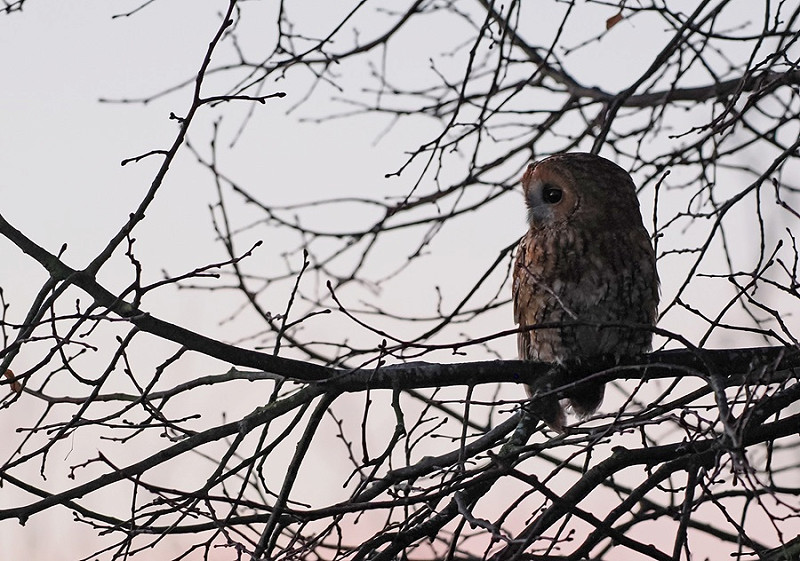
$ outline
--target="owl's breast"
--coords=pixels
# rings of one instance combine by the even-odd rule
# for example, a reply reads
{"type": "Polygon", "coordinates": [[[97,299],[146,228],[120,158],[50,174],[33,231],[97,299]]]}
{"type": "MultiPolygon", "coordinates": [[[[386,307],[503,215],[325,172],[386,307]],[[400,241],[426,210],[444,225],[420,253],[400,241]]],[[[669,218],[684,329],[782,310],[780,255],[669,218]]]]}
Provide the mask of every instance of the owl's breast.
{"type": "Polygon", "coordinates": [[[625,324],[654,324],[658,296],[654,257],[646,231],[642,227],[640,232],[596,232],[589,234],[573,230],[529,232],[521,242],[514,271],[514,290],[515,318],[520,325],[546,324],[543,328],[531,330],[527,342],[531,348],[523,356],[521,340],[521,356],[541,360],[563,360],[607,354],[624,355],[635,354],[649,350],[652,334],[647,330],[626,328],[625,324]]]}

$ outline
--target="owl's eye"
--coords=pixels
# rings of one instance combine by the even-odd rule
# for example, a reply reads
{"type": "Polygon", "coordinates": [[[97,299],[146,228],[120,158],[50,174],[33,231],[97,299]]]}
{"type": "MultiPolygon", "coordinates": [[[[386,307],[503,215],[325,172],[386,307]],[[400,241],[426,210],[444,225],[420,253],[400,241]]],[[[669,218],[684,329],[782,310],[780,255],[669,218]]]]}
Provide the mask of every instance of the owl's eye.
{"type": "Polygon", "coordinates": [[[555,204],[562,200],[562,190],[558,188],[551,185],[546,185],[543,189],[543,199],[546,203],[551,204],[555,204]]]}

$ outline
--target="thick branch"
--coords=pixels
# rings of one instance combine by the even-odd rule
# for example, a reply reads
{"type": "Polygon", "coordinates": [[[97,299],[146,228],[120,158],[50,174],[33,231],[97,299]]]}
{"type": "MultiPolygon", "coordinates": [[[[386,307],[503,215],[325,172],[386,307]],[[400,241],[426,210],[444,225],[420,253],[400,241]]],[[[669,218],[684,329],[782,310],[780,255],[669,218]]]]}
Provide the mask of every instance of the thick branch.
{"type": "Polygon", "coordinates": [[[652,353],[629,364],[616,365],[611,361],[601,361],[571,366],[568,374],[550,372],[552,365],[519,361],[486,361],[446,364],[418,362],[384,367],[351,370],[328,367],[309,362],[276,356],[223,343],[153,316],[111,293],[86,272],[72,269],[12,226],[0,214],[0,232],[46,268],[54,279],[78,286],[94,298],[95,303],[128,320],[143,331],[173,342],[200,353],[237,366],[254,368],[303,382],[324,382],[326,389],[342,392],[360,391],[366,388],[405,389],[504,382],[548,384],[553,388],[568,389],[570,381],[591,375],[595,380],[658,378],[674,377],[677,371],[687,375],[721,374],[731,382],[777,380],[788,375],[785,371],[800,367],[800,352],[794,347],[762,347],[746,349],[694,350],[674,350],[652,353]]]}

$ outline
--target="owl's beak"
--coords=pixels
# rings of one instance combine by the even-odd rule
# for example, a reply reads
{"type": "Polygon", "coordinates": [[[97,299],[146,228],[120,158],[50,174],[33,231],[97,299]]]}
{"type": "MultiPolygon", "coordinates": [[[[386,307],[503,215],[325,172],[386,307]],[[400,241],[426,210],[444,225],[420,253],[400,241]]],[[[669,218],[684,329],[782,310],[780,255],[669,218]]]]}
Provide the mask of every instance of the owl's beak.
{"type": "Polygon", "coordinates": [[[537,205],[528,207],[527,217],[530,227],[541,228],[552,219],[552,209],[545,205],[537,205]]]}

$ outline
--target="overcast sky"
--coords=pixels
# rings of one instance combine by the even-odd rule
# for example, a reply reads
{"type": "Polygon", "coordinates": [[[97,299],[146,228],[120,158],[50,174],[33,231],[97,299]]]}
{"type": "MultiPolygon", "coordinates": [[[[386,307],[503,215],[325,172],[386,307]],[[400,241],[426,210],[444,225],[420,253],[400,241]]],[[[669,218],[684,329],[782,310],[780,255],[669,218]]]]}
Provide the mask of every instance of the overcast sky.
{"type": "MultiPolygon", "coordinates": [[[[100,0],[67,3],[28,0],[23,12],[0,16],[0,211],[7,220],[54,254],[66,243],[65,263],[82,269],[116,233],[144,195],[161,159],[152,157],[122,167],[120,161],[170,145],[178,128],[169,113],[181,114],[188,106],[190,92],[185,88],[147,104],[99,101],[148,97],[194,75],[217,25],[224,2],[158,1],[131,17],[111,17],[135,7],[137,3],[100,0]]],[[[344,109],[327,90],[291,114],[286,113],[305,93],[312,77],[296,74],[275,86],[289,95],[259,105],[234,150],[222,151],[222,164],[241,181],[281,204],[339,195],[406,192],[413,178],[385,179],[404,162],[404,153],[436,134],[437,123],[421,117],[403,123],[383,137],[389,119],[360,118],[316,124],[300,121],[344,109]]],[[[215,238],[208,208],[215,198],[213,179],[184,150],[137,235],[137,251],[150,281],[160,278],[164,268],[174,275],[225,257],[215,238]]],[[[67,549],[86,554],[94,552],[96,536],[83,525],[68,524],[71,515],[63,510],[36,515],[24,528],[4,521],[0,526],[4,559],[54,560],[67,549]]],[[[506,198],[489,221],[457,231],[462,243],[439,242],[447,248],[435,262],[426,262],[427,275],[434,276],[472,266],[477,269],[526,228],[520,199],[506,198]]],[[[212,336],[235,341],[253,328],[246,317],[234,326],[219,323],[227,316],[223,296],[214,296],[212,307],[204,295],[166,291],[146,301],[149,311],[212,336]]],[[[607,66],[594,64],[591,52],[586,52],[587,82],[618,88],[645,66],[660,44],[656,41],[631,44],[645,30],[621,27],[621,32],[603,43],[607,66]]],[[[44,270],[10,243],[0,239],[0,280],[12,320],[21,321],[45,278],[44,270]]],[[[224,113],[220,136],[226,143],[234,139],[248,108],[209,108],[190,137],[206,155],[210,125],[224,113]]],[[[435,302],[437,295],[431,278],[418,274],[419,282],[389,288],[382,296],[404,308],[435,302]]],[[[120,251],[100,278],[111,291],[130,283],[130,266],[120,251]]],[[[71,441],[58,450],[57,462],[91,456],[96,444],[71,441]]],[[[269,238],[256,257],[267,261],[294,247],[289,239],[269,238]]],[[[421,41],[397,73],[417,73],[430,48],[421,41]]],[[[251,44],[268,43],[272,22],[249,19],[251,44]]],[[[0,434],[19,442],[13,429],[36,418],[0,417],[0,434]]],[[[312,9],[321,30],[336,14],[322,14],[320,4],[298,3],[297,13],[312,9]]],[[[482,326],[484,334],[511,328],[510,308],[497,315],[497,324],[482,326]]],[[[662,268],[663,291],[669,295],[682,270],[662,268]]],[[[583,17],[586,26],[602,26],[609,14],[594,8],[583,17]]],[[[339,226],[346,216],[317,216],[319,227],[339,226]]],[[[507,358],[514,357],[514,340],[499,341],[495,348],[507,358]]],[[[662,326],[690,330],[679,313],[662,326]]],[[[201,369],[221,369],[220,365],[200,360],[187,363],[201,369]]],[[[245,414],[257,399],[244,395],[239,410],[245,414]]],[[[451,281],[456,288],[467,286],[469,275],[451,281]]],[[[64,482],[64,473],[52,476],[53,489],[64,482]]],[[[653,201],[642,200],[647,223],[653,201]]],[[[247,208],[236,208],[243,224],[249,216],[247,208]]],[[[359,76],[345,76],[344,84],[359,84],[359,76]]],[[[547,21],[537,22],[545,32],[555,33],[547,21]]],[[[442,26],[434,34],[460,33],[442,26]]],[[[3,494],[16,492],[0,488],[0,506],[4,506],[3,494]]],[[[276,310],[286,300],[276,296],[276,310]]]]}

